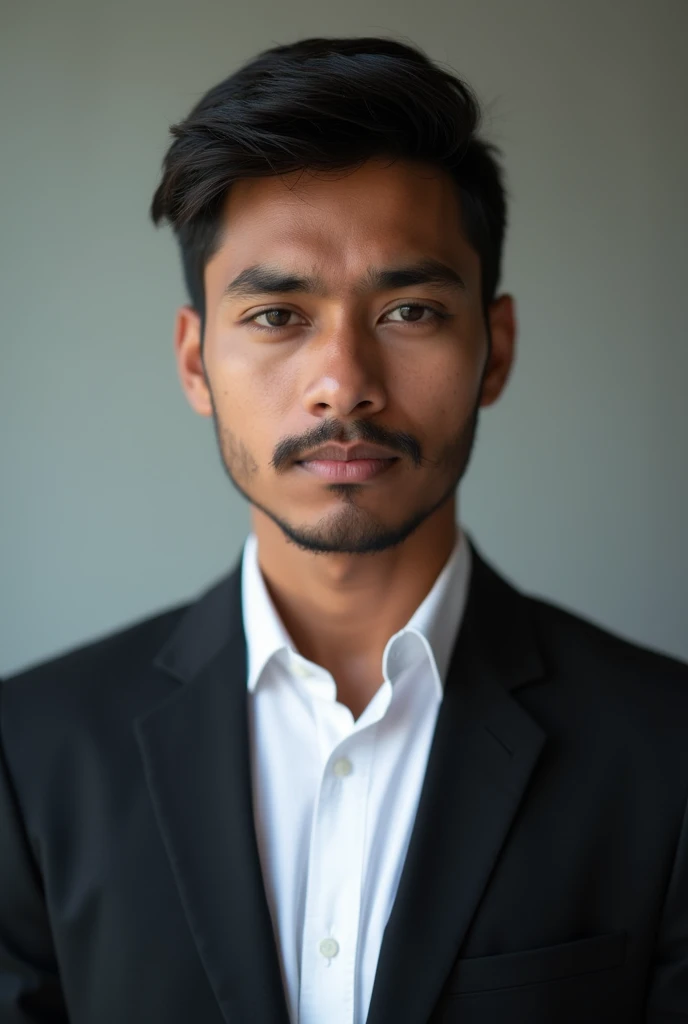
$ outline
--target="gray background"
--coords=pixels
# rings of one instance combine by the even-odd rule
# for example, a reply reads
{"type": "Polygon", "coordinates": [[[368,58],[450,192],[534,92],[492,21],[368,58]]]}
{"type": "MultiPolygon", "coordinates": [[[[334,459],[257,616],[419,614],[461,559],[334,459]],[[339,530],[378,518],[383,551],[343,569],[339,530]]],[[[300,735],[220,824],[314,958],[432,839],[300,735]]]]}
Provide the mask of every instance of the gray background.
{"type": "Polygon", "coordinates": [[[503,147],[512,201],[503,288],[516,294],[520,325],[520,356],[508,391],[497,406],[483,413],[473,464],[461,492],[461,517],[484,554],[515,581],[642,643],[688,658],[688,476],[686,472],[688,352],[685,328],[688,151],[686,132],[688,2],[684,0],[358,0],[326,5],[320,0],[228,2],[164,0],[5,2],[1,10],[2,216],[1,508],[0,672],[10,672],[194,595],[233,565],[249,525],[248,509],[221,469],[211,422],[191,413],[177,380],[171,341],[175,306],[185,300],[174,242],[169,229],[156,233],[146,216],[171,122],[180,119],[203,92],[260,49],[308,35],[386,34],[413,42],[469,79],[486,105],[486,134],[503,147]]]}

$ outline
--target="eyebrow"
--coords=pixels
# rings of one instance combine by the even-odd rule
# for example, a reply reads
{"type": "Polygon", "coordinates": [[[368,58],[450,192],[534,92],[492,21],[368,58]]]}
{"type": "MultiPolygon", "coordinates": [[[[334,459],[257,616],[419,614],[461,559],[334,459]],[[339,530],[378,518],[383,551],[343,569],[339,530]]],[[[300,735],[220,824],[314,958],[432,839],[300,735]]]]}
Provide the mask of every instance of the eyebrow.
{"type": "MultiPolygon", "coordinates": [[[[385,268],[370,268],[354,288],[355,295],[371,291],[380,291],[400,289],[417,285],[430,284],[447,289],[465,289],[465,282],[459,273],[447,264],[432,258],[425,258],[411,264],[385,268]]],[[[263,294],[280,294],[298,292],[313,294],[328,298],[327,288],[321,278],[313,275],[299,276],[269,264],[257,264],[246,268],[224,288],[223,297],[243,298],[263,294]]]]}

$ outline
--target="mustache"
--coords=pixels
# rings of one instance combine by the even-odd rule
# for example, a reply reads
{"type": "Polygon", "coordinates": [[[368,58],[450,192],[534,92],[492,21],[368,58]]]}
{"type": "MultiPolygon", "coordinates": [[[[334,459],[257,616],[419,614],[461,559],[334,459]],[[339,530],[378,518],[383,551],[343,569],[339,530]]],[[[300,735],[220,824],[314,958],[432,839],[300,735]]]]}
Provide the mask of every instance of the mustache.
{"type": "Polygon", "coordinates": [[[273,458],[270,464],[275,471],[279,472],[287,468],[302,455],[329,442],[344,444],[356,442],[368,443],[382,446],[407,457],[417,466],[421,466],[424,460],[419,442],[413,435],[403,432],[392,432],[370,421],[360,420],[347,425],[341,424],[334,420],[325,420],[306,435],[286,437],[277,444],[273,458]]]}

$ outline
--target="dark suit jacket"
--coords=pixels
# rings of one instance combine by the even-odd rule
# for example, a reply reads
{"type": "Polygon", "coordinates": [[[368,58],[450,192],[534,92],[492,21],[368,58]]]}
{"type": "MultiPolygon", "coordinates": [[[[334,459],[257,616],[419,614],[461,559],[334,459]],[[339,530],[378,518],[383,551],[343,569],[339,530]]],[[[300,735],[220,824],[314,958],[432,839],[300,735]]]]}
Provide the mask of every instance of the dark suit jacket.
{"type": "MultiPolygon", "coordinates": [[[[473,547],[474,567],[465,616],[455,645],[412,838],[379,960],[367,1024],[612,1024],[688,1022],[688,666],[629,644],[548,603],[522,595],[484,562],[473,547]]],[[[83,1024],[287,1024],[287,1012],[254,833],[247,734],[246,659],[238,566],[193,603],[167,611],[7,679],[3,686],[0,822],[0,1024],[67,1021],[83,1024]]]]}

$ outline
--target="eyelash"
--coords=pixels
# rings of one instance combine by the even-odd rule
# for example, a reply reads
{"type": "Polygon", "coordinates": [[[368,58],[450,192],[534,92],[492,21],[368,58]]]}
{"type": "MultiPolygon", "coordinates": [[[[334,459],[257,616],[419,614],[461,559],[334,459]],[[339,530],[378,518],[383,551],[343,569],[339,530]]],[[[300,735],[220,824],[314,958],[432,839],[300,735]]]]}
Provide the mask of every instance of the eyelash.
{"type": "MultiPolygon", "coordinates": [[[[388,311],[389,314],[401,308],[420,308],[431,313],[430,319],[421,321],[394,321],[412,327],[426,326],[430,323],[447,320],[454,314],[444,313],[427,304],[406,302],[388,311]]],[[[285,330],[296,325],[268,326],[258,325],[255,321],[257,317],[272,312],[282,312],[293,313],[294,311],[281,307],[270,307],[252,315],[241,322],[252,329],[268,333],[273,333],[285,330]]]]}

